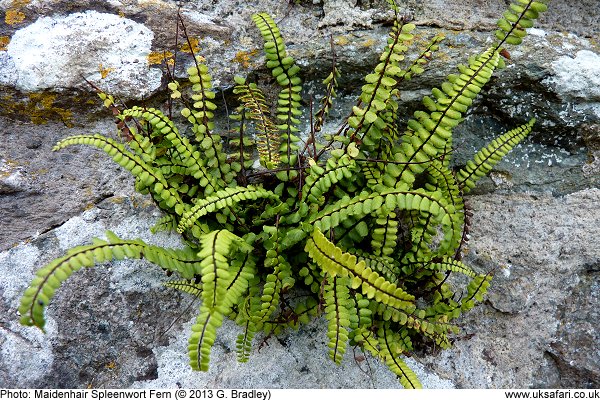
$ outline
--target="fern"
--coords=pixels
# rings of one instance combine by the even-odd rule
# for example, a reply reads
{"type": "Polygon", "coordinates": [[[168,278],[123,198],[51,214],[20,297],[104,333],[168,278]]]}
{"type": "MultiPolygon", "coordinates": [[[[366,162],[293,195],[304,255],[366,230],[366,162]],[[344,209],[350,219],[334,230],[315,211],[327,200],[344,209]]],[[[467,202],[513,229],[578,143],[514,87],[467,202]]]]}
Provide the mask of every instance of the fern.
{"type": "Polygon", "coordinates": [[[251,356],[253,339],[258,332],[277,334],[290,327],[295,329],[322,313],[326,319],[329,357],[339,364],[349,346],[359,346],[382,360],[408,389],[422,386],[404,360],[416,346],[433,345],[447,349],[459,328],[451,322],[483,300],[494,272],[478,274],[462,261],[461,250],[468,237],[469,217],[463,198],[492,167],[533,130],[534,119],[492,141],[456,172],[451,167],[453,134],[496,70],[505,66],[500,54],[505,45],[518,45],[546,6],[547,1],[513,0],[498,24],[491,47],[472,57],[422,100],[422,107],[402,126],[399,102],[402,83],[424,72],[443,37],[437,35],[412,61],[404,59],[416,28],[399,14],[395,0],[388,0],[396,18],[375,69],[367,75],[355,107],[334,134],[325,133],[329,143],[316,143],[315,133],[324,129],[324,120],[333,106],[339,74],[332,45],[332,70],[324,82],[326,87],[303,150],[298,149],[303,84],[298,66],[288,54],[278,26],[266,12],[252,17],[264,41],[265,63],[273,78],[273,84],[236,77],[234,92],[240,102],[233,117],[235,127],[224,135],[216,133],[213,118],[217,108],[210,74],[200,55],[187,70],[190,88],[173,80],[168,83],[171,97],[184,103],[180,113],[189,124],[190,137],[159,109],[135,106],[120,111],[113,97],[98,89],[98,96],[116,117],[121,141],[98,135],[81,135],[61,140],[55,150],[78,144],[99,148],[135,177],[135,189],[150,196],[165,214],[152,229],[180,232],[187,247],[173,251],[135,240],[124,240],[107,231],[107,240],[95,239],[91,245],[76,247],[39,270],[23,296],[19,310],[22,324],[44,327],[44,311],[56,291],[72,273],[84,267],[126,258],[144,259],[179,277],[165,285],[202,300],[189,337],[188,353],[192,369],[207,371],[218,329],[228,317],[242,327],[234,343],[238,360],[245,363],[251,356]],[[454,274],[464,275],[470,282],[462,287],[459,280],[448,279],[454,274]],[[257,152],[262,168],[253,171],[253,152],[257,152]],[[275,106],[266,100],[277,97],[275,106]]]}
{"type": "Polygon", "coordinates": [[[474,159],[467,162],[466,166],[457,173],[459,178],[457,183],[465,193],[470,191],[478,180],[489,173],[495,164],[501,160],[508,152],[528,135],[532,130],[536,119],[531,119],[528,123],[512,130],[495,139],[488,145],[475,154],[474,159]]]}
{"type": "Polygon", "coordinates": [[[56,259],[36,272],[36,276],[23,295],[19,309],[22,324],[30,326],[36,326],[43,330],[45,324],[44,309],[48,305],[56,290],[75,272],[84,267],[91,267],[97,264],[114,260],[133,259],[145,259],[160,266],[166,270],[179,273],[183,278],[189,279],[193,278],[195,268],[200,262],[191,249],[179,250],[171,250],[149,245],[138,239],[129,241],[122,240],[111,232],[106,232],[108,240],[95,239],[94,244],[72,248],[65,256],[56,259]]]}

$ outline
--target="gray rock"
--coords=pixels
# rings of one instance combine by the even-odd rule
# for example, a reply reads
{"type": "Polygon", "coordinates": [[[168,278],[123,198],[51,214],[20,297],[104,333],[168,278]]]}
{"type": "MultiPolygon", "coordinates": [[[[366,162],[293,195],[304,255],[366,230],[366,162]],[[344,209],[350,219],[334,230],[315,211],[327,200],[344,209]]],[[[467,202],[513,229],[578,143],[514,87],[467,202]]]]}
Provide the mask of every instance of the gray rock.
{"type": "Polygon", "coordinates": [[[470,197],[468,203],[474,212],[471,235],[466,262],[482,272],[497,268],[490,292],[485,303],[464,316],[461,322],[464,336],[459,336],[453,349],[426,358],[426,364],[443,377],[451,378],[458,387],[510,388],[563,387],[599,387],[599,378],[597,311],[598,263],[600,259],[600,248],[593,243],[600,233],[600,215],[597,205],[600,198],[600,190],[592,189],[557,198],[547,195],[510,194],[506,195],[494,194],[470,197]]]}
{"type": "Polygon", "coordinates": [[[4,118],[0,118],[0,228],[0,249],[5,249],[17,243],[37,236],[63,223],[70,218],[103,199],[130,189],[125,180],[127,174],[107,156],[92,148],[85,146],[79,146],[58,152],[51,151],[53,145],[59,140],[71,135],[95,132],[110,132],[115,130],[112,121],[99,120],[84,128],[76,127],[67,130],[63,124],[53,122],[43,125],[17,122],[4,118]]]}
{"type": "Polygon", "coordinates": [[[162,74],[159,69],[148,69],[148,58],[153,37],[152,31],[143,25],[117,15],[88,11],[83,13],[75,13],[65,16],[42,17],[13,34],[5,52],[0,52],[0,84],[13,86],[22,91],[33,92],[49,89],[57,90],[83,87],[86,79],[116,96],[139,99],[150,96],[160,85],[162,74]]]}

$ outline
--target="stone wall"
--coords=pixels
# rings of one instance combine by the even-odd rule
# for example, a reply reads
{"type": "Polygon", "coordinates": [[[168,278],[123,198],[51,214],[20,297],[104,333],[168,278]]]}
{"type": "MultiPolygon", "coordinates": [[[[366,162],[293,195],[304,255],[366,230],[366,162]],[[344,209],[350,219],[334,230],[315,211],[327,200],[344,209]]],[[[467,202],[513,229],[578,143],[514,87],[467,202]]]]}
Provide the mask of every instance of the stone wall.
{"type": "MultiPolygon", "coordinates": [[[[16,312],[19,296],[36,269],[72,246],[85,243],[108,228],[124,235],[177,246],[177,238],[164,235],[150,237],[146,228],[159,216],[147,198],[132,194],[130,177],[96,150],[78,147],[55,153],[50,151],[56,140],[79,133],[115,131],[109,114],[101,108],[86,80],[130,103],[164,106],[166,100],[161,58],[176,49],[182,56],[175,74],[183,76],[188,44],[174,41],[178,6],[193,46],[206,58],[218,90],[229,99],[234,73],[264,75],[261,39],[251,23],[251,13],[267,10],[278,20],[290,52],[303,68],[308,87],[318,94],[329,67],[329,36],[333,36],[342,75],[339,105],[351,105],[362,77],[375,63],[392,17],[383,0],[286,1],[282,0],[118,1],[0,0],[0,144],[0,387],[151,387],[163,386],[324,387],[400,387],[393,376],[376,360],[362,361],[349,352],[341,368],[327,361],[323,320],[268,342],[252,355],[250,364],[238,365],[232,352],[236,330],[231,324],[222,328],[209,374],[188,371],[185,340],[195,310],[189,299],[162,288],[163,274],[143,263],[126,262],[79,272],[60,291],[49,310],[48,334],[18,326],[16,312]]],[[[598,296],[600,261],[599,231],[600,107],[600,4],[595,0],[555,1],[523,45],[511,52],[508,68],[499,72],[456,135],[456,163],[463,162],[492,137],[534,116],[540,121],[531,137],[508,156],[467,200],[475,214],[467,261],[484,271],[501,265],[487,301],[461,320],[462,332],[451,351],[416,354],[409,360],[428,387],[600,387],[600,366],[598,296]]],[[[418,26],[416,42],[423,43],[439,30],[448,36],[426,74],[408,83],[402,94],[406,113],[414,109],[419,98],[451,72],[455,64],[486,47],[496,20],[507,2],[498,0],[398,1],[418,26]]]]}

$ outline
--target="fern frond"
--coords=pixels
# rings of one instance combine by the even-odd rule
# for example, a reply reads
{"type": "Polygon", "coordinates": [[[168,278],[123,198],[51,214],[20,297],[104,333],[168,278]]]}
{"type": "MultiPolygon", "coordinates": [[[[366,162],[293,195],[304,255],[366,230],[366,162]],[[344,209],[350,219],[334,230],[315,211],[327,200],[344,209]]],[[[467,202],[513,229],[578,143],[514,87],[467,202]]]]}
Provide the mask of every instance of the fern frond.
{"type": "Polygon", "coordinates": [[[280,158],[279,150],[280,146],[280,138],[278,135],[278,128],[271,119],[269,107],[266,102],[265,96],[255,83],[247,83],[244,78],[237,76],[235,78],[237,85],[234,89],[234,93],[238,98],[248,112],[249,118],[255,121],[255,125],[257,142],[257,147],[261,164],[267,168],[272,169],[276,168],[279,164],[280,158]]]}
{"type": "Polygon", "coordinates": [[[365,150],[370,151],[374,150],[385,133],[384,129],[387,125],[380,115],[386,108],[393,89],[397,84],[397,79],[403,72],[397,63],[404,59],[404,54],[408,48],[405,43],[413,40],[413,36],[410,32],[415,29],[415,25],[396,21],[388,39],[388,44],[380,57],[380,63],[375,67],[374,72],[365,77],[366,83],[362,88],[362,92],[360,96],[361,105],[353,107],[353,114],[348,120],[348,125],[352,128],[346,135],[350,137],[357,135],[365,150]]]}
{"type": "Polygon", "coordinates": [[[397,246],[398,234],[398,221],[394,212],[390,212],[386,210],[382,210],[382,211],[375,220],[376,227],[373,228],[371,235],[371,245],[374,256],[389,256],[395,252],[397,246]]]}
{"type": "Polygon", "coordinates": [[[437,259],[430,262],[424,263],[425,268],[437,271],[447,271],[458,272],[470,277],[475,278],[477,275],[472,269],[460,261],[453,259],[449,257],[444,257],[441,259],[437,259]]]}
{"type": "Polygon", "coordinates": [[[200,217],[227,207],[231,207],[235,204],[241,201],[256,200],[260,198],[269,199],[278,199],[278,196],[272,192],[259,187],[248,186],[248,187],[239,186],[234,188],[226,188],[217,192],[210,196],[203,199],[198,200],[194,206],[182,216],[177,229],[180,233],[193,226],[200,217]]]}
{"type": "Polygon", "coordinates": [[[114,140],[101,135],[96,134],[94,135],[80,135],[74,136],[61,140],[53,147],[53,151],[59,150],[71,145],[89,145],[99,148],[112,157],[115,162],[132,173],[140,183],[147,187],[152,187],[152,191],[155,198],[159,203],[163,203],[169,208],[174,208],[179,215],[183,212],[183,205],[178,192],[168,184],[161,172],[144,162],[139,156],[132,153],[125,148],[125,146],[119,143],[114,140]]]}
{"type": "Polygon", "coordinates": [[[122,240],[111,232],[106,232],[108,241],[95,239],[93,245],[80,246],[70,249],[65,256],[56,259],[37,271],[35,277],[22,297],[19,309],[22,324],[30,326],[36,326],[43,330],[45,324],[44,310],[58,288],[75,272],[84,267],[91,267],[98,264],[114,260],[133,259],[139,259],[143,258],[169,271],[176,272],[186,279],[193,279],[195,272],[195,268],[201,263],[191,249],[177,250],[165,249],[147,244],[140,240],[122,240]]]}
{"type": "Polygon", "coordinates": [[[354,159],[358,154],[358,149],[352,144],[342,156],[337,158],[333,155],[328,159],[324,169],[312,160],[309,160],[310,169],[302,189],[302,200],[315,204],[323,205],[324,201],[323,195],[328,192],[330,188],[342,180],[351,178],[355,172],[357,166],[354,159]]]}
{"type": "Polygon", "coordinates": [[[539,14],[546,11],[549,0],[513,0],[510,4],[509,8],[497,22],[499,29],[495,33],[496,38],[500,41],[497,45],[498,49],[505,43],[516,45],[521,44],[523,39],[527,34],[526,29],[533,27],[535,19],[539,18],[539,14]]]}
{"type": "Polygon", "coordinates": [[[325,303],[324,315],[328,321],[328,332],[327,334],[330,339],[328,346],[330,349],[329,356],[335,363],[340,364],[346,349],[348,338],[348,330],[352,313],[356,312],[354,304],[349,295],[349,286],[350,282],[348,278],[336,276],[332,277],[327,277],[327,282],[324,287],[323,295],[325,303]]]}
{"type": "Polygon", "coordinates": [[[295,281],[292,275],[291,267],[281,252],[280,241],[280,235],[278,227],[268,227],[266,226],[262,228],[269,236],[264,243],[265,250],[267,250],[264,265],[267,270],[273,270],[266,277],[261,296],[260,297],[260,308],[252,315],[253,321],[258,328],[263,327],[275,311],[278,305],[282,289],[286,291],[293,287],[295,281]]]}
{"type": "MultiPolygon", "coordinates": [[[[282,88],[278,96],[277,119],[280,123],[278,127],[282,136],[280,151],[282,163],[292,166],[297,164],[297,156],[295,152],[299,149],[296,143],[300,139],[294,134],[300,130],[296,127],[301,123],[298,118],[302,113],[300,106],[302,85],[302,81],[298,74],[300,69],[295,63],[294,59],[287,54],[284,41],[276,24],[270,15],[260,12],[252,17],[264,40],[264,50],[267,61],[266,65],[271,71],[273,76],[282,88]]],[[[297,171],[286,171],[277,175],[281,178],[286,177],[288,181],[297,175],[297,171]]]]}
{"type": "Polygon", "coordinates": [[[254,337],[255,333],[255,327],[251,320],[247,319],[245,324],[243,327],[243,333],[239,334],[236,340],[236,348],[237,358],[238,362],[246,363],[249,359],[252,346],[252,341],[254,337]]]}
{"type": "Polygon", "coordinates": [[[439,43],[443,41],[446,37],[442,34],[438,34],[432,38],[426,47],[422,51],[417,58],[413,60],[409,66],[405,68],[398,78],[398,80],[409,80],[416,76],[420,75],[425,71],[424,67],[429,63],[433,56],[433,53],[439,50],[439,43]]]}
{"type": "Polygon", "coordinates": [[[216,339],[217,330],[223,323],[223,313],[211,311],[204,303],[200,307],[199,314],[194,325],[191,328],[192,332],[188,341],[188,353],[190,360],[190,365],[193,370],[208,371],[210,360],[210,353],[216,339]]]}
{"type": "Polygon", "coordinates": [[[358,261],[356,256],[349,253],[345,252],[327,239],[319,229],[315,229],[312,237],[307,240],[305,249],[313,261],[319,265],[325,272],[332,276],[350,277],[351,281],[351,287],[354,289],[361,288],[362,293],[366,295],[369,299],[373,298],[377,301],[382,303],[391,305],[399,309],[403,309],[410,313],[415,310],[414,297],[392,283],[387,281],[376,272],[367,267],[363,261],[358,261]]]}
{"type": "Polygon", "coordinates": [[[483,148],[474,156],[473,160],[469,160],[464,168],[458,171],[457,176],[458,184],[466,194],[473,189],[477,181],[484,176],[510,151],[532,131],[536,119],[531,119],[528,123],[520,126],[504,134],[498,138],[493,140],[489,145],[483,148]]]}
{"type": "Polygon", "coordinates": [[[176,281],[171,281],[164,283],[164,286],[171,288],[176,289],[180,291],[191,295],[200,299],[202,290],[202,285],[196,283],[192,280],[178,280],[176,281]]]}
{"type": "Polygon", "coordinates": [[[191,98],[194,101],[192,109],[186,107],[180,112],[193,126],[193,130],[196,135],[196,141],[201,142],[205,137],[209,136],[214,128],[214,111],[218,108],[214,103],[215,93],[212,89],[212,78],[208,72],[208,68],[202,61],[202,57],[195,57],[195,66],[188,68],[187,72],[189,81],[192,83],[192,89],[194,93],[191,98]]]}
{"type": "Polygon", "coordinates": [[[411,191],[401,190],[389,190],[378,193],[372,193],[364,192],[357,195],[353,198],[346,197],[326,207],[318,213],[311,216],[308,222],[321,231],[326,231],[339,225],[341,221],[350,216],[359,218],[377,211],[384,205],[389,211],[397,208],[401,210],[416,211],[427,213],[431,215],[432,223],[436,224],[441,222],[444,232],[444,236],[439,245],[438,252],[443,253],[456,249],[460,243],[462,235],[462,213],[456,213],[453,205],[446,204],[440,191],[428,192],[421,189],[411,191]]]}
{"type": "MultiPolygon", "coordinates": [[[[408,128],[403,137],[403,142],[395,152],[394,157],[396,161],[405,164],[400,173],[408,173],[401,180],[411,183],[414,178],[413,174],[418,174],[425,170],[429,161],[440,156],[444,157],[451,147],[452,129],[462,121],[462,117],[484,86],[489,80],[498,64],[500,55],[493,47],[478,56],[471,58],[469,66],[459,65],[460,75],[449,75],[448,80],[442,84],[440,89],[436,88],[432,90],[433,98],[426,95],[423,99],[423,103],[429,112],[419,111],[414,112],[415,119],[408,120],[408,128]],[[407,167],[412,172],[408,172],[407,167]]],[[[393,176],[399,176],[396,168],[388,168],[388,173],[393,176]]]]}
{"type": "Polygon", "coordinates": [[[473,308],[476,302],[482,302],[485,295],[493,277],[493,274],[486,274],[484,275],[478,275],[472,279],[467,288],[466,298],[462,299],[460,303],[460,308],[463,313],[473,308]]]}
{"type": "Polygon", "coordinates": [[[226,298],[232,296],[237,298],[239,294],[227,289],[228,285],[231,280],[232,273],[230,265],[228,261],[238,248],[248,252],[251,248],[240,237],[226,230],[216,230],[204,235],[200,239],[200,250],[197,256],[202,260],[199,266],[197,266],[196,274],[201,276],[202,286],[202,294],[203,306],[212,311],[219,306],[219,312],[224,314],[228,312],[227,306],[233,305],[236,301],[225,301],[226,298]]]}
{"type": "Polygon", "coordinates": [[[393,372],[397,375],[402,385],[408,389],[421,389],[422,386],[416,375],[406,364],[400,357],[403,351],[403,341],[398,337],[399,335],[391,331],[389,324],[386,324],[380,328],[378,333],[380,345],[379,355],[390,369],[393,372]]]}
{"type": "Polygon", "coordinates": [[[326,85],[325,94],[321,100],[321,106],[315,115],[315,122],[313,125],[314,132],[320,132],[324,123],[325,119],[333,105],[333,99],[337,96],[336,89],[338,85],[337,79],[341,76],[336,64],[336,56],[332,37],[330,40],[331,44],[332,58],[332,69],[329,75],[323,80],[323,84],[326,85]]]}

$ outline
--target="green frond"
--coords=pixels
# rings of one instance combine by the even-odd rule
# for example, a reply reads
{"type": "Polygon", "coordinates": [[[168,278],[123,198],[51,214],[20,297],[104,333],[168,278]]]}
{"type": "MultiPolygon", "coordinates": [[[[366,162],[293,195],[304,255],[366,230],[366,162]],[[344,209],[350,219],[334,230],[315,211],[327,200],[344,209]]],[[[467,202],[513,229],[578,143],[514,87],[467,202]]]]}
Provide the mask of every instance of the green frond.
{"type": "Polygon", "coordinates": [[[373,72],[365,77],[366,82],[363,86],[359,105],[353,107],[353,114],[348,120],[348,125],[352,128],[345,134],[349,137],[357,135],[362,144],[362,148],[368,151],[373,151],[384,136],[387,123],[381,118],[381,114],[388,108],[387,104],[390,99],[392,91],[397,84],[399,78],[404,72],[397,64],[404,59],[404,54],[408,49],[405,43],[412,41],[413,36],[410,32],[416,28],[414,24],[396,22],[388,38],[388,43],[380,57],[380,62],[375,68],[373,72]]]}
{"type": "Polygon", "coordinates": [[[140,240],[122,240],[110,232],[106,232],[108,241],[95,239],[94,244],[75,247],[69,250],[65,256],[56,259],[37,271],[35,277],[23,294],[19,309],[22,325],[36,326],[43,330],[45,324],[44,309],[48,305],[56,290],[75,272],[84,267],[91,267],[98,264],[114,260],[133,259],[139,259],[143,258],[169,271],[176,272],[185,279],[192,279],[195,273],[195,267],[201,263],[189,248],[184,250],[171,250],[149,245],[140,240]]]}
{"type": "Polygon", "coordinates": [[[320,132],[323,126],[326,117],[329,113],[333,105],[333,99],[337,96],[336,89],[338,87],[338,83],[337,79],[341,76],[336,64],[336,56],[333,44],[333,39],[331,39],[332,61],[332,70],[328,76],[323,80],[323,84],[326,85],[325,93],[321,101],[321,106],[315,115],[315,122],[313,125],[314,132],[320,132]]]}
{"type": "Polygon", "coordinates": [[[376,227],[374,227],[371,233],[371,245],[374,256],[389,256],[395,252],[397,246],[398,236],[398,230],[399,222],[396,218],[396,214],[394,212],[381,212],[375,220],[376,227]]]}
{"type": "Polygon", "coordinates": [[[424,264],[425,267],[432,270],[446,272],[446,271],[457,272],[461,273],[470,277],[475,278],[477,275],[472,269],[460,261],[453,259],[449,257],[444,257],[441,259],[433,260],[430,262],[424,264]]]}
{"type": "Polygon", "coordinates": [[[421,389],[422,386],[416,375],[406,364],[400,357],[405,349],[402,344],[405,343],[399,338],[397,333],[393,332],[387,323],[380,328],[378,333],[380,345],[379,355],[390,369],[393,372],[397,375],[402,385],[408,389],[421,389]]]}
{"type": "MultiPolygon", "coordinates": [[[[264,40],[264,50],[267,62],[267,66],[271,71],[278,84],[282,89],[278,95],[277,112],[278,127],[282,137],[280,149],[281,160],[285,165],[293,166],[297,165],[297,154],[298,146],[296,142],[300,139],[294,134],[299,131],[297,126],[301,123],[298,118],[302,113],[300,106],[301,99],[302,79],[298,76],[300,69],[295,63],[294,59],[287,54],[284,41],[276,24],[270,15],[265,13],[258,13],[252,17],[264,40]]],[[[290,180],[297,175],[297,171],[286,171],[279,174],[280,179],[290,180]]]]}
{"type": "Polygon", "coordinates": [[[233,297],[237,298],[239,294],[227,289],[232,277],[230,265],[228,261],[235,252],[239,249],[246,252],[252,249],[241,238],[226,230],[216,230],[204,235],[200,239],[200,249],[198,256],[202,261],[197,267],[196,274],[201,276],[202,286],[202,294],[203,306],[209,309],[211,312],[217,308],[219,312],[226,314],[228,311],[228,307],[236,303],[236,298],[231,301],[226,301],[226,297],[233,297]]]}
{"type": "Polygon", "coordinates": [[[500,48],[505,43],[516,45],[521,44],[523,39],[527,34],[526,29],[533,27],[535,19],[539,18],[540,13],[547,11],[547,4],[550,0],[513,0],[510,4],[509,8],[497,22],[497,24],[500,29],[495,32],[495,36],[499,41],[496,48],[500,48]]]}
{"type": "Polygon", "coordinates": [[[411,191],[401,190],[388,190],[377,193],[363,192],[352,198],[346,197],[326,207],[320,212],[309,217],[309,223],[322,231],[326,231],[337,226],[344,220],[350,216],[358,218],[368,215],[378,210],[384,205],[388,211],[396,209],[411,211],[417,211],[430,214],[432,224],[442,224],[443,236],[437,251],[443,253],[455,250],[461,241],[462,233],[462,213],[456,213],[454,205],[446,204],[440,191],[428,192],[421,189],[411,191]]]}
{"type": "Polygon", "coordinates": [[[528,123],[520,126],[502,135],[498,138],[493,140],[489,145],[483,148],[474,156],[473,160],[469,160],[464,168],[458,171],[457,176],[458,184],[466,194],[473,189],[477,181],[491,171],[491,170],[499,161],[531,132],[535,123],[535,119],[531,119],[528,123]]]}
{"type": "Polygon", "coordinates": [[[218,108],[214,103],[215,93],[212,89],[212,79],[208,71],[208,67],[202,63],[202,57],[195,57],[195,66],[188,68],[187,72],[190,83],[192,83],[192,90],[194,93],[192,96],[193,104],[191,109],[186,107],[180,112],[192,125],[192,129],[196,136],[196,141],[200,142],[211,135],[211,133],[214,128],[214,111],[218,108]]]}
{"type": "Polygon", "coordinates": [[[169,208],[174,208],[177,213],[183,213],[183,207],[181,199],[178,192],[168,184],[161,172],[147,164],[137,155],[126,149],[124,145],[102,135],[97,134],[93,135],[80,135],[74,136],[61,140],[53,147],[53,152],[72,145],[86,145],[93,146],[102,150],[110,156],[118,164],[130,172],[136,177],[137,181],[145,187],[151,187],[155,199],[169,208]]]}
{"type": "MultiPolygon", "coordinates": [[[[433,98],[428,96],[423,97],[423,103],[429,112],[417,111],[413,114],[415,118],[408,121],[408,128],[403,137],[403,143],[395,150],[394,160],[405,165],[400,169],[395,165],[387,169],[388,174],[395,177],[400,177],[409,167],[411,176],[423,172],[431,160],[440,157],[450,158],[445,156],[451,149],[451,139],[453,128],[462,122],[464,115],[484,86],[489,80],[498,64],[500,56],[496,49],[492,48],[476,57],[472,57],[468,66],[459,65],[460,75],[449,75],[447,81],[439,87],[432,90],[433,98]]],[[[402,178],[405,181],[411,181],[410,175],[402,178]]]]}
{"type": "Polygon", "coordinates": [[[312,160],[309,161],[310,168],[303,187],[302,196],[303,201],[307,201],[311,203],[322,205],[325,200],[323,196],[330,190],[330,188],[342,180],[351,178],[357,168],[354,158],[358,155],[358,149],[352,144],[348,149],[340,158],[332,157],[328,159],[324,168],[318,165],[312,160]]]}
{"type": "Polygon", "coordinates": [[[189,339],[188,351],[191,367],[195,370],[207,371],[209,367],[210,353],[216,337],[216,331],[222,324],[224,316],[230,314],[232,307],[244,302],[244,296],[248,289],[249,283],[256,274],[254,259],[249,253],[251,249],[244,240],[227,231],[222,230],[212,232],[202,238],[199,257],[204,257],[198,270],[202,277],[201,290],[200,294],[203,301],[196,322],[192,327],[192,332],[189,339]],[[233,259],[229,265],[225,256],[236,253],[236,248],[240,249],[244,254],[233,259]]]}
{"type": "Polygon", "coordinates": [[[122,115],[142,119],[148,122],[153,128],[151,135],[160,139],[159,145],[166,149],[173,150],[173,155],[170,160],[170,164],[174,165],[178,161],[181,167],[185,167],[185,174],[190,175],[197,179],[201,187],[205,188],[206,194],[209,194],[223,187],[225,183],[230,182],[234,175],[225,172],[216,174],[211,173],[211,169],[215,163],[224,163],[224,154],[217,157],[210,157],[213,152],[218,153],[211,149],[212,145],[212,140],[208,137],[200,143],[200,149],[191,143],[187,137],[179,134],[178,130],[174,125],[172,121],[159,110],[152,108],[133,107],[124,111],[122,115]],[[204,156],[198,151],[203,150],[204,156]]]}
{"type": "Polygon", "coordinates": [[[439,50],[439,43],[443,41],[446,37],[442,34],[438,34],[432,38],[428,44],[421,52],[417,58],[413,60],[409,66],[404,69],[403,73],[399,76],[399,80],[409,80],[416,76],[420,75],[424,72],[426,66],[433,57],[433,53],[439,50]]]}
{"type": "Polygon", "coordinates": [[[243,363],[248,362],[252,348],[252,341],[254,337],[255,333],[255,327],[249,318],[243,327],[243,333],[239,334],[236,340],[236,349],[237,357],[238,361],[243,363]]]}
{"type": "Polygon", "coordinates": [[[210,353],[216,339],[217,329],[223,324],[223,314],[211,310],[203,303],[200,307],[199,314],[194,325],[191,328],[192,332],[188,341],[188,353],[190,360],[190,365],[193,370],[208,371],[210,360],[210,353]]]}
{"type": "Polygon", "coordinates": [[[280,242],[280,231],[275,227],[268,227],[262,227],[269,237],[264,241],[264,247],[266,251],[264,266],[267,271],[272,271],[266,276],[265,281],[260,298],[260,308],[256,313],[252,315],[254,324],[260,328],[272,317],[278,305],[281,291],[287,291],[294,286],[295,281],[292,275],[291,267],[281,251],[280,242]]]}
{"type": "Polygon", "coordinates": [[[476,302],[481,302],[486,294],[492,279],[494,275],[490,274],[486,274],[484,275],[478,275],[474,278],[471,281],[467,287],[467,292],[465,298],[461,299],[460,306],[462,312],[465,312],[473,308],[476,302]]]}
{"type": "Polygon", "coordinates": [[[210,213],[223,209],[227,207],[231,207],[241,201],[253,201],[260,198],[267,199],[278,199],[278,196],[272,192],[259,187],[250,186],[246,187],[241,186],[233,188],[226,188],[217,192],[210,196],[203,199],[198,200],[194,206],[182,216],[177,229],[180,233],[192,227],[198,219],[210,213]]]}
{"type": "Polygon", "coordinates": [[[330,348],[329,355],[332,360],[338,364],[340,364],[345,353],[348,340],[348,330],[352,316],[356,310],[349,294],[349,287],[350,282],[348,278],[336,276],[334,277],[327,277],[327,282],[324,287],[323,295],[325,303],[324,314],[328,322],[328,334],[329,339],[328,347],[330,348]]]}
{"type": "Polygon", "coordinates": [[[327,239],[319,229],[315,229],[312,237],[307,241],[305,249],[313,261],[319,265],[326,273],[332,276],[349,277],[351,280],[351,285],[352,289],[356,289],[361,288],[361,292],[370,299],[375,297],[375,300],[384,304],[388,304],[394,307],[412,312],[415,308],[414,302],[415,298],[391,282],[387,281],[376,272],[367,267],[363,261],[358,261],[356,256],[349,253],[345,252],[327,239]]]}
{"type": "Polygon", "coordinates": [[[193,280],[179,280],[175,281],[171,281],[164,283],[164,286],[171,288],[176,289],[180,291],[191,295],[198,298],[201,298],[202,286],[203,285],[195,283],[193,280]]]}

